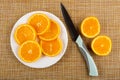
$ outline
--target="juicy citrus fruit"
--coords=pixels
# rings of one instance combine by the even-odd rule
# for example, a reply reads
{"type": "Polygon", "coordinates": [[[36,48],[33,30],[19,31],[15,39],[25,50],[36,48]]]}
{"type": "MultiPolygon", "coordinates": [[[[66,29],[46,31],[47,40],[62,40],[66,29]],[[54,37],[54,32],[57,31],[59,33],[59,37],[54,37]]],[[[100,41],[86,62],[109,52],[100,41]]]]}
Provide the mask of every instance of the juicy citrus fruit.
{"type": "Polygon", "coordinates": [[[33,62],[39,59],[41,55],[42,52],[41,51],[40,45],[35,41],[27,41],[23,43],[20,47],[18,53],[21,59],[26,62],[33,62]]]}
{"type": "Polygon", "coordinates": [[[28,19],[28,23],[32,26],[33,26],[36,31],[38,35],[41,34],[45,33],[47,29],[48,29],[50,25],[50,21],[48,17],[44,14],[34,14],[28,19]]]}
{"type": "Polygon", "coordinates": [[[99,36],[94,39],[93,40],[91,45],[93,52],[97,54],[98,55],[103,56],[108,55],[111,51],[111,49],[112,43],[110,38],[106,36],[99,36]]]}
{"type": "Polygon", "coordinates": [[[36,33],[34,29],[35,28],[31,28],[33,27],[27,24],[22,24],[18,26],[15,31],[14,36],[15,39],[18,44],[22,44],[24,42],[28,40],[35,40],[36,36],[36,33]]]}
{"type": "Polygon", "coordinates": [[[40,44],[42,49],[43,54],[45,54],[47,56],[55,56],[59,54],[62,49],[62,43],[60,39],[54,39],[56,40],[48,41],[41,40],[40,44]]]}
{"type": "Polygon", "coordinates": [[[39,35],[39,38],[42,40],[48,41],[53,40],[57,38],[60,32],[60,27],[57,22],[56,22],[52,20],[51,21],[49,29],[44,33],[45,34],[39,35]]]}
{"type": "Polygon", "coordinates": [[[88,17],[84,19],[81,25],[81,32],[84,36],[88,38],[92,38],[96,36],[100,33],[100,25],[98,19],[95,17],[88,17]]]}

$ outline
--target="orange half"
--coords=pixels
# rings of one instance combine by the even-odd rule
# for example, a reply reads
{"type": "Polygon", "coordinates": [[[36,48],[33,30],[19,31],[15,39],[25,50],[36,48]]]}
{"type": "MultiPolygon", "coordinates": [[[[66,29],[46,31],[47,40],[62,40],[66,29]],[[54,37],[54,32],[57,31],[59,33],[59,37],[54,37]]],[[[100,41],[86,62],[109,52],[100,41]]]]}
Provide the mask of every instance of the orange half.
{"type": "Polygon", "coordinates": [[[111,51],[112,46],[112,42],[110,38],[107,36],[99,36],[94,39],[93,40],[91,46],[94,53],[98,55],[103,56],[108,55],[111,51]]]}
{"type": "Polygon", "coordinates": [[[56,22],[52,20],[51,19],[51,23],[49,29],[43,34],[39,35],[39,37],[41,40],[50,41],[56,39],[60,33],[60,27],[57,22],[56,22]]]}
{"type": "Polygon", "coordinates": [[[27,41],[23,43],[20,47],[18,52],[19,56],[23,61],[28,62],[34,62],[40,58],[41,56],[41,49],[39,44],[35,41],[27,41]]]}
{"type": "Polygon", "coordinates": [[[97,18],[95,17],[88,17],[84,19],[82,23],[80,29],[81,27],[81,32],[84,36],[88,38],[92,38],[96,36],[100,33],[100,24],[97,18]]]}
{"type": "Polygon", "coordinates": [[[61,52],[62,48],[62,43],[60,39],[54,39],[56,40],[48,41],[41,40],[40,44],[42,49],[43,54],[47,56],[55,56],[59,54],[61,52]]]}
{"type": "Polygon", "coordinates": [[[28,23],[32,26],[33,26],[33,27],[36,31],[38,35],[42,34],[46,32],[50,25],[50,21],[48,17],[44,14],[34,14],[28,19],[28,23]]]}
{"type": "Polygon", "coordinates": [[[28,40],[35,40],[36,38],[36,33],[34,29],[32,28],[33,27],[27,24],[22,24],[18,26],[15,31],[14,36],[15,39],[17,43],[21,45],[22,43],[28,40]]]}

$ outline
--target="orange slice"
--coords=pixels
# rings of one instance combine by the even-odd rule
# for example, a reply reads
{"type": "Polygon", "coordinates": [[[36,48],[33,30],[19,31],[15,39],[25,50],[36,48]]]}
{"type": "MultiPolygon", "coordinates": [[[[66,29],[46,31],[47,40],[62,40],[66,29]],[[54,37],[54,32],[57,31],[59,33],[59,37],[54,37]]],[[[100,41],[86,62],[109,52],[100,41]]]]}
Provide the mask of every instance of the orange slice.
{"type": "Polygon", "coordinates": [[[45,33],[47,29],[48,29],[50,25],[50,21],[48,17],[44,14],[34,14],[28,19],[28,23],[32,26],[33,26],[36,31],[38,35],[45,33]]]}
{"type": "Polygon", "coordinates": [[[103,56],[108,55],[111,51],[112,43],[110,38],[106,36],[99,36],[94,39],[93,40],[91,46],[94,53],[98,55],[103,56]]]}
{"type": "Polygon", "coordinates": [[[42,49],[43,54],[45,54],[47,56],[55,56],[59,54],[61,52],[62,48],[62,43],[60,39],[54,39],[56,40],[48,41],[41,40],[40,44],[42,49]]]}
{"type": "Polygon", "coordinates": [[[95,17],[88,17],[84,19],[81,25],[81,32],[84,36],[88,38],[92,38],[96,36],[100,33],[100,25],[98,19],[95,17]]]}
{"type": "Polygon", "coordinates": [[[22,24],[18,26],[15,31],[14,36],[15,39],[18,44],[22,44],[24,42],[28,40],[35,40],[36,38],[36,33],[34,29],[32,28],[33,27],[27,24],[22,24]]]}
{"type": "Polygon", "coordinates": [[[56,39],[60,33],[60,27],[57,22],[56,22],[52,20],[51,21],[50,27],[44,34],[40,35],[39,34],[39,38],[42,40],[49,41],[56,39]]]}
{"type": "Polygon", "coordinates": [[[39,44],[35,41],[27,41],[25,42],[20,46],[18,54],[19,54],[19,56],[23,61],[28,62],[33,62],[37,60],[41,57],[41,49],[39,44]]]}

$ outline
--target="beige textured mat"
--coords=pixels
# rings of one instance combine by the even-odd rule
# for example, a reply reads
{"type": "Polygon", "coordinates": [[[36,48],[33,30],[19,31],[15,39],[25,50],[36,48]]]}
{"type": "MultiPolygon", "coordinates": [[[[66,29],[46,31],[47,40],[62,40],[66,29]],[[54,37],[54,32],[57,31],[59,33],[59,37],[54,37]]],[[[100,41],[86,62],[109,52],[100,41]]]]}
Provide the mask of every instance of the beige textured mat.
{"type": "MultiPolygon", "coordinates": [[[[120,80],[120,0],[42,0],[0,0],[0,80],[25,80],[23,79],[30,80],[120,80]],[[104,34],[110,36],[112,40],[113,44],[112,51],[109,56],[103,57],[96,56],[96,55],[91,52],[91,54],[95,61],[98,68],[99,73],[99,77],[92,77],[88,76],[87,68],[85,64],[85,62],[82,56],[79,52],[78,49],[69,36],[69,42],[67,50],[65,54],[61,60],[56,64],[48,68],[42,69],[33,69],[26,66],[25,66],[19,62],[13,54],[11,50],[10,43],[10,36],[11,30],[13,26],[18,19],[25,14],[29,12],[34,11],[42,10],[50,12],[56,15],[57,16],[64,22],[61,12],[60,7],[60,2],[62,2],[65,6],[70,14],[73,21],[76,26],[77,27],[78,27],[83,19],[88,16],[94,16],[98,17],[99,20],[101,25],[101,34],[104,34]]],[[[87,44],[90,40],[88,39],[83,38],[87,44]]]]}

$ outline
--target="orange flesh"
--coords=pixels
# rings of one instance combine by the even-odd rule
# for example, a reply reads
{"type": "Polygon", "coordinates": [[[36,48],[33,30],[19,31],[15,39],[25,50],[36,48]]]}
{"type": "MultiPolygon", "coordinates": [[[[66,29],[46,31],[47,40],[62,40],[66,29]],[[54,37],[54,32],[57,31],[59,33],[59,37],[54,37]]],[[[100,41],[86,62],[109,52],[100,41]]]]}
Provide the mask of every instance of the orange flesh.
{"type": "Polygon", "coordinates": [[[32,19],[31,17],[30,23],[29,21],[30,25],[32,25],[34,27],[38,34],[39,33],[40,33],[45,30],[48,25],[48,21],[44,16],[38,15],[36,14],[32,19]]]}
{"type": "Polygon", "coordinates": [[[52,40],[58,37],[58,35],[60,31],[59,30],[59,26],[57,25],[58,24],[52,21],[51,22],[50,27],[44,34],[40,35],[40,38],[44,40],[48,40],[46,41],[51,40],[52,40]]]}
{"type": "Polygon", "coordinates": [[[61,49],[61,44],[59,40],[54,40],[52,41],[43,41],[41,42],[42,46],[42,47],[44,54],[50,55],[54,55],[58,54],[58,53],[61,49]]]}
{"type": "Polygon", "coordinates": [[[23,45],[21,49],[21,53],[20,54],[21,56],[24,60],[32,62],[33,61],[37,58],[39,57],[40,53],[40,49],[36,44],[32,43],[28,43],[24,45],[23,45]]]}
{"type": "Polygon", "coordinates": [[[26,41],[29,40],[34,40],[35,37],[32,36],[35,36],[35,32],[32,32],[34,31],[30,28],[31,26],[30,27],[23,25],[25,26],[20,27],[17,31],[17,32],[16,36],[20,43],[21,44],[26,41]]]}
{"type": "Polygon", "coordinates": [[[110,48],[110,41],[106,38],[103,37],[103,38],[96,39],[93,45],[94,50],[99,53],[102,54],[108,53],[108,52],[110,48]]]}
{"type": "Polygon", "coordinates": [[[91,18],[91,19],[85,21],[83,25],[84,27],[83,28],[83,32],[87,35],[92,36],[99,32],[99,28],[98,30],[99,27],[98,22],[94,19],[91,18]]]}

